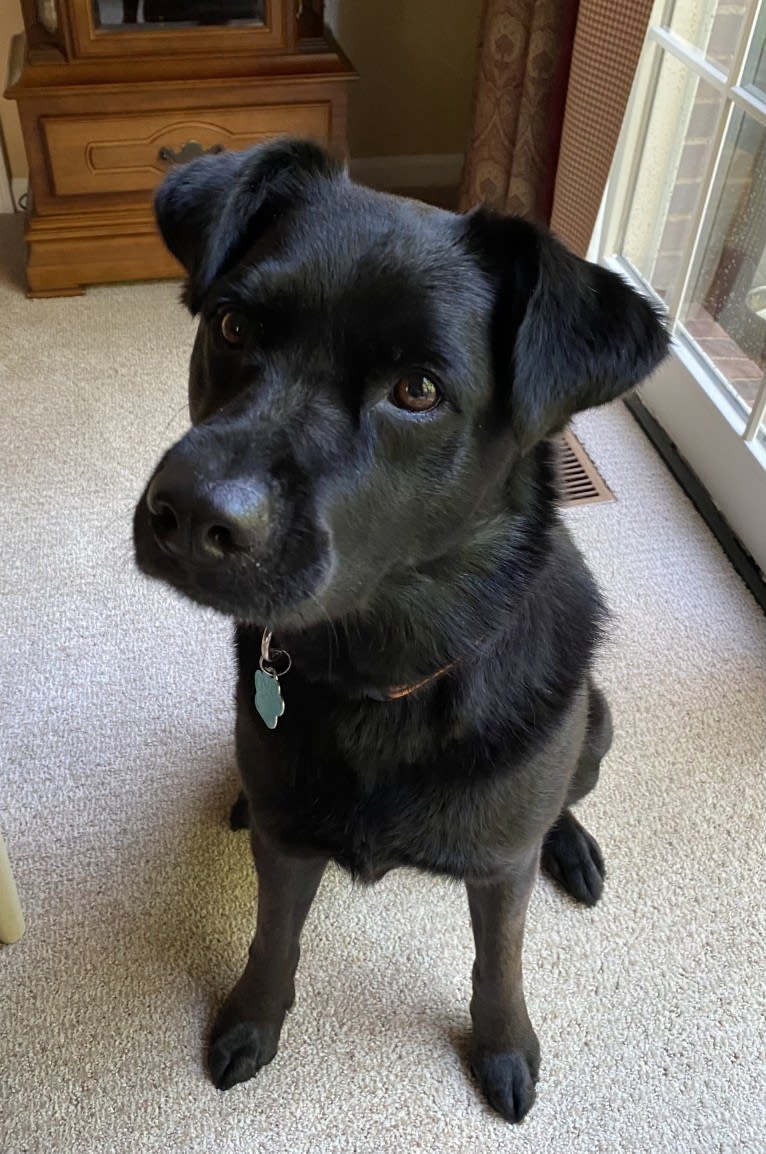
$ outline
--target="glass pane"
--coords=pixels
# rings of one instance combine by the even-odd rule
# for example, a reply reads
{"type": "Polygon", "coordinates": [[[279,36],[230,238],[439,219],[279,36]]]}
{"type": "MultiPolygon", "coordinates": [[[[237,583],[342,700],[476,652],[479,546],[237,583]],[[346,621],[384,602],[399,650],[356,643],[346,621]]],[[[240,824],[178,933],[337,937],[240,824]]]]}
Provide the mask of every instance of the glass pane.
{"type": "Polygon", "coordinates": [[[684,65],[669,55],[664,54],[649,114],[636,182],[629,210],[623,252],[659,294],[665,298],[676,280],[682,255],[692,235],[695,210],[703,193],[704,180],[711,157],[713,136],[722,108],[722,98],[705,82],[696,78],[684,65]]]}
{"type": "Polygon", "coordinates": [[[681,318],[698,345],[748,411],[752,408],[766,367],[766,128],[742,112],[735,109],[727,134],[723,158],[722,177],[714,193],[703,231],[699,268],[693,280],[689,301],[682,310],[681,318]]]}
{"type": "Polygon", "coordinates": [[[744,19],[750,7],[750,0],[675,0],[668,26],[673,32],[686,40],[726,73],[733,61],[744,19]]]}
{"type": "Polygon", "coordinates": [[[95,22],[99,27],[113,29],[140,26],[149,30],[167,24],[173,27],[186,26],[240,24],[264,24],[264,0],[93,0],[95,22]]]}
{"type": "Polygon", "coordinates": [[[766,100],[766,7],[762,7],[757,19],[750,49],[744,67],[742,84],[755,95],[766,100]]]}

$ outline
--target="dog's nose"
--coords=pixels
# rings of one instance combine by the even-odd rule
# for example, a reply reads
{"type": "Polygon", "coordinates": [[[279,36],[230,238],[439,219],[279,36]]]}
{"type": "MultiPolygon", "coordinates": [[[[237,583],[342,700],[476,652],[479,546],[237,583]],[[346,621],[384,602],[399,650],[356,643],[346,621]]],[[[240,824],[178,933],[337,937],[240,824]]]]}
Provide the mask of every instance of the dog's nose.
{"type": "Polygon", "coordinates": [[[147,501],[152,529],[156,540],[164,551],[186,562],[209,564],[221,562],[243,553],[259,550],[264,546],[268,537],[270,521],[268,495],[264,486],[252,479],[211,481],[199,479],[184,461],[170,461],[160,469],[149,486],[147,501]]]}

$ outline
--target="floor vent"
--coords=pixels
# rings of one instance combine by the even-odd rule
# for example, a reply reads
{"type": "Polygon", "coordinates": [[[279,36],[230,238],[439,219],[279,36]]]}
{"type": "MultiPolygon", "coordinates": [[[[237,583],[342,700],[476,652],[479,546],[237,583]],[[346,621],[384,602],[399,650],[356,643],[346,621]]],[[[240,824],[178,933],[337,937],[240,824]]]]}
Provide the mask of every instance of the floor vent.
{"type": "Polygon", "coordinates": [[[603,480],[582,445],[571,431],[567,430],[558,439],[559,450],[558,475],[562,507],[567,507],[614,501],[615,497],[603,480]]]}

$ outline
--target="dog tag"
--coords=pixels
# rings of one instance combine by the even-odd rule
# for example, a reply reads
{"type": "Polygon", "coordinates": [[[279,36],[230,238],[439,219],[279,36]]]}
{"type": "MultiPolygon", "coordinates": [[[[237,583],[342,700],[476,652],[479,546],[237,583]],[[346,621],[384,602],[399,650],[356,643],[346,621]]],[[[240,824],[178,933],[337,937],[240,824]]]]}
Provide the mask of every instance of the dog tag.
{"type": "Polygon", "coordinates": [[[259,714],[269,729],[275,729],[279,718],[285,713],[285,703],[282,697],[278,679],[276,675],[269,673],[262,669],[258,669],[255,673],[255,705],[259,714]]]}

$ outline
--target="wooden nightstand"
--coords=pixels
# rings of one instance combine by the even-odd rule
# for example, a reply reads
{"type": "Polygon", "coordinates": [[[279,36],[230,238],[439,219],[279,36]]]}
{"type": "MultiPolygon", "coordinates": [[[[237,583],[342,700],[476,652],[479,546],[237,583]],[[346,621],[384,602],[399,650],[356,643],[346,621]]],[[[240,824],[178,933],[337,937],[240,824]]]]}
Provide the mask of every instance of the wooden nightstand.
{"type": "Polygon", "coordinates": [[[30,296],[74,295],[89,284],[182,275],[180,269],[164,249],[155,228],[151,206],[153,191],[170,164],[218,148],[242,149],[274,135],[306,135],[343,153],[346,139],[347,83],[356,76],[350,63],[323,27],[321,0],[21,0],[26,32],[13,43],[8,97],[17,101],[29,164],[30,194],[26,233],[28,245],[27,277],[30,296]]]}

